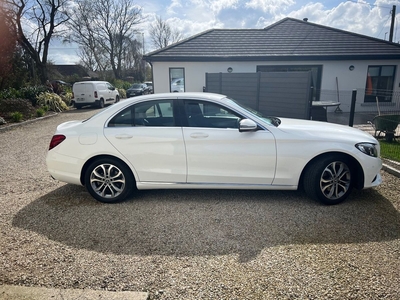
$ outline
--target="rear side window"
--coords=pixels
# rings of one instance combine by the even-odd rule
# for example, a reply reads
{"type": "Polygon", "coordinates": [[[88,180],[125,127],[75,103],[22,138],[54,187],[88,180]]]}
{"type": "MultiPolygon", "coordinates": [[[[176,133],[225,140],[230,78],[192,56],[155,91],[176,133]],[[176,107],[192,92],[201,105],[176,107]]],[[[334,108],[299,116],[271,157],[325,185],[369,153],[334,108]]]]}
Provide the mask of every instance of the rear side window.
{"type": "Polygon", "coordinates": [[[136,127],[140,126],[161,127],[168,127],[175,126],[175,119],[173,111],[173,101],[169,100],[161,100],[157,101],[143,102],[131,106],[127,108],[120,112],[109,121],[108,127],[136,127]]]}

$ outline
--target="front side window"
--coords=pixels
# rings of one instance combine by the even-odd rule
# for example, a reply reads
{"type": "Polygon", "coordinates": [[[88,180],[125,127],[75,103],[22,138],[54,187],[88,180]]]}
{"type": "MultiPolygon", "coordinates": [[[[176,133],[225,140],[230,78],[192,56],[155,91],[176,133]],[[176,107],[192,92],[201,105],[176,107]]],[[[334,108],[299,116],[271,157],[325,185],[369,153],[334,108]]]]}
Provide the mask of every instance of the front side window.
{"type": "Polygon", "coordinates": [[[170,68],[169,72],[170,78],[170,92],[185,92],[185,83],[184,72],[184,68],[170,68]]]}
{"type": "Polygon", "coordinates": [[[155,126],[162,127],[175,126],[175,120],[173,110],[173,101],[169,100],[161,100],[159,101],[154,101],[139,103],[131,106],[123,110],[113,117],[108,124],[108,127],[125,127],[148,126],[155,126]]]}
{"type": "Polygon", "coordinates": [[[197,127],[220,128],[233,128],[237,129],[239,126],[239,122],[242,118],[241,116],[234,112],[226,108],[221,106],[214,103],[198,101],[189,100],[185,102],[185,111],[189,127],[197,127]]]}
{"type": "Polygon", "coordinates": [[[365,102],[377,102],[377,98],[379,102],[391,102],[392,98],[394,79],[396,68],[395,66],[369,66],[367,75],[365,95],[365,102]]]}

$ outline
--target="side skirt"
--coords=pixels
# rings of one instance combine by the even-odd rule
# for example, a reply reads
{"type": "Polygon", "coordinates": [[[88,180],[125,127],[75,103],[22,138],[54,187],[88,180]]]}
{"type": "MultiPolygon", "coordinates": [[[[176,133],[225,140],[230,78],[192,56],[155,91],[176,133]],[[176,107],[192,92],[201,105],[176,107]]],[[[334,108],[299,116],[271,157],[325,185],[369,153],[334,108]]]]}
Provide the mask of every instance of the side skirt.
{"type": "Polygon", "coordinates": [[[298,187],[294,185],[255,185],[233,184],[224,184],[202,183],[181,183],[159,182],[137,182],[136,185],[139,190],[164,189],[232,189],[255,190],[297,190],[298,187]]]}

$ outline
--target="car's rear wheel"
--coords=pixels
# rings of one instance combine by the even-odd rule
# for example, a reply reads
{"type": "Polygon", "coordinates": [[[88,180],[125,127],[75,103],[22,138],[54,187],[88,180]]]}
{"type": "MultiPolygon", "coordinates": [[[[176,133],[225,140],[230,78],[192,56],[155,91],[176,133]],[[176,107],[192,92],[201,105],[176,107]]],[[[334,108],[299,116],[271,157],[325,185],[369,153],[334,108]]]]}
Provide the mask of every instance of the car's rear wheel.
{"type": "Polygon", "coordinates": [[[100,99],[98,103],[99,108],[104,108],[104,104],[105,106],[104,101],[103,99],[102,99],[100,99]]]}
{"type": "Polygon", "coordinates": [[[118,96],[116,96],[116,100],[115,101],[116,103],[120,101],[120,97],[118,96]]]}
{"type": "Polygon", "coordinates": [[[125,199],[133,190],[135,183],[135,181],[131,171],[124,163],[112,158],[103,158],[97,160],[90,164],[85,173],[85,185],[90,194],[98,201],[106,203],[116,203],[125,199]]]}
{"type": "Polygon", "coordinates": [[[345,200],[351,192],[354,180],[350,161],[345,156],[339,155],[334,155],[330,156],[326,156],[318,159],[309,166],[305,172],[303,182],[304,188],[309,197],[329,205],[337,204],[345,200]]]}

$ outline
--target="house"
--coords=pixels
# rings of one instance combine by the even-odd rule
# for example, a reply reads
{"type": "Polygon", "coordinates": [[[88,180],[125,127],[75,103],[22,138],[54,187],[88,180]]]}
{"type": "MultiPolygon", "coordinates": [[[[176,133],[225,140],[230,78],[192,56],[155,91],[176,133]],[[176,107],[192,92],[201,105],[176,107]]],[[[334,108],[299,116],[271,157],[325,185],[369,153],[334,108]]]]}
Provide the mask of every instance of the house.
{"type": "Polygon", "coordinates": [[[200,92],[206,88],[206,73],[240,73],[309,71],[312,75],[312,85],[314,89],[313,101],[340,101],[341,111],[350,111],[352,90],[357,90],[357,111],[376,109],[376,98],[382,104],[393,106],[400,91],[400,45],[398,44],[321,25],[302,20],[286,18],[263,29],[211,29],[165,48],[146,54],[144,59],[152,65],[153,75],[154,93],[179,91],[200,92]]]}
{"type": "Polygon", "coordinates": [[[69,81],[71,79],[75,81],[77,80],[92,79],[96,79],[98,78],[98,74],[89,70],[85,69],[83,66],[79,65],[49,65],[48,70],[50,79],[61,79],[69,81]]]}

